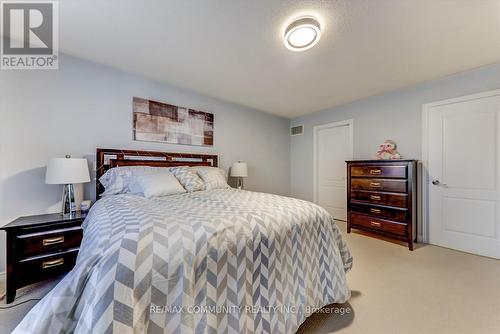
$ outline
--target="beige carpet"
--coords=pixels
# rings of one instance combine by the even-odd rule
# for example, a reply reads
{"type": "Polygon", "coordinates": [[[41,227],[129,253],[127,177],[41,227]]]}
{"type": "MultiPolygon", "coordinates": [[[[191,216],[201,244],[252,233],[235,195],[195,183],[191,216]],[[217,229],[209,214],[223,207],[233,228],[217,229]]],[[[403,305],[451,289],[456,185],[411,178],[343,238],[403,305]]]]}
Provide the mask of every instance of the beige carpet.
{"type": "MultiPolygon", "coordinates": [[[[500,261],[429,245],[418,245],[416,250],[410,252],[403,246],[392,242],[372,238],[356,233],[346,234],[354,259],[354,267],[348,274],[348,281],[353,293],[349,305],[353,313],[344,315],[314,314],[299,328],[299,333],[322,333],[417,334],[487,334],[500,333],[500,261]]],[[[338,223],[344,229],[344,223],[338,223]]]]}
{"type": "MultiPolygon", "coordinates": [[[[389,241],[370,238],[357,233],[347,235],[348,243],[354,256],[354,268],[348,275],[348,281],[353,292],[350,302],[344,305],[333,305],[307,319],[297,333],[303,334],[318,333],[395,334],[489,334],[500,333],[500,261],[481,257],[433,246],[421,246],[411,253],[406,247],[389,241]]],[[[0,310],[0,333],[9,333],[36,302],[32,301],[7,310],[0,310]]],[[[55,285],[54,281],[27,288],[13,304],[17,304],[31,298],[41,297],[55,285]]],[[[0,307],[6,307],[3,300],[0,307]]]]}
{"type": "Polygon", "coordinates": [[[9,304],[5,304],[4,294],[5,290],[5,281],[0,281],[0,294],[2,297],[0,304],[0,333],[4,334],[11,333],[24,316],[37,302],[40,299],[48,293],[59,281],[59,279],[52,279],[17,290],[15,302],[9,304]]]}

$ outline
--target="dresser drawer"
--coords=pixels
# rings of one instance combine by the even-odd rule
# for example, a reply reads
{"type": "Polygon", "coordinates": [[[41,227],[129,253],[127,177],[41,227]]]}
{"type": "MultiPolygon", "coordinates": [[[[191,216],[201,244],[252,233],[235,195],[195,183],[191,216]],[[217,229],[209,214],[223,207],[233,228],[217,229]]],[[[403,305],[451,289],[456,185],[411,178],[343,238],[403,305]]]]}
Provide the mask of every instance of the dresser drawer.
{"type": "Polygon", "coordinates": [[[403,222],[407,221],[407,209],[401,209],[389,208],[377,206],[366,204],[351,204],[350,210],[357,213],[366,214],[374,217],[403,222]]]}
{"type": "Polygon", "coordinates": [[[367,215],[359,214],[355,212],[350,212],[350,224],[368,228],[385,232],[395,234],[402,236],[406,236],[407,230],[407,226],[405,223],[401,223],[380,219],[372,217],[367,215]]]}
{"type": "Polygon", "coordinates": [[[407,193],[407,181],[399,179],[384,179],[362,178],[351,178],[351,189],[356,190],[365,190],[393,192],[407,193]]]}
{"type": "Polygon", "coordinates": [[[400,178],[407,178],[407,166],[397,165],[395,166],[351,166],[351,177],[379,177],[400,178]]]}
{"type": "Polygon", "coordinates": [[[386,193],[365,191],[353,190],[351,193],[351,200],[354,201],[391,206],[405,208],[407,207],[407,194],[386,193]]]}
{"type": "Polygon", "coordinates": [[[79,225],[74,227],[26,234],[21,234],[17,236],[17,246],[21,252],[18,254],[22,254],[22,258],[32,257],[31,256],[47,254],[56,251],[66,250],[72,248],[78,248],[81,242],[82,236],[82,229],[79,225]]]}
{"type": "Polygon", "coordinates": [[[20,261],[19,260],[18,277],[19,284],[25,285],[58,275],[69,271],[74,267],[78,253],[79,248],[73,248],[65,251],[42,256],[31,257],[20,261]]]}

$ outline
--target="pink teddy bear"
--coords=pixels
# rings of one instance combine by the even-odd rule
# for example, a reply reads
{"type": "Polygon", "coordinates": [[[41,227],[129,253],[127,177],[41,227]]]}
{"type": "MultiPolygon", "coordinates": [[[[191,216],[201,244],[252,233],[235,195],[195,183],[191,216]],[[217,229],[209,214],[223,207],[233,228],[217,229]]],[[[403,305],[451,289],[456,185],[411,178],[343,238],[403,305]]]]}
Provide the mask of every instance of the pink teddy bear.
{"type": "Polygon", "coordinates": [[[397,149],[397,145],[394,141],[390,140],[385,140],[383,144],[380,145],[376,155],[375,158],[379,160],[394,160],[401,159],[401,155],[398,153],[397,149]]]}

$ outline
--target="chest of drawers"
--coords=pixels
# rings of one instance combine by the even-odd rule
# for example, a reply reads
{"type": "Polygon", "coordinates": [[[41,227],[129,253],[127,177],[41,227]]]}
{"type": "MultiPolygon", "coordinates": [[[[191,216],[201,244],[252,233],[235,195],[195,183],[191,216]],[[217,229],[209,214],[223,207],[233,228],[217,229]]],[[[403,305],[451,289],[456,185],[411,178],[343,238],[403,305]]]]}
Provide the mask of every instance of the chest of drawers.
{"type": "Polygon", "coordinates": [[[416,169],[416,160],[359,160],[357,161],[347,161],[348,189],[347,203],[348,211],[347,233],[351,233],[351,229],[364,230],[407,242],[409,249],[413,251],[413,242],[416,236],[416,197],[416,182],[417,178],[416,169]]]}

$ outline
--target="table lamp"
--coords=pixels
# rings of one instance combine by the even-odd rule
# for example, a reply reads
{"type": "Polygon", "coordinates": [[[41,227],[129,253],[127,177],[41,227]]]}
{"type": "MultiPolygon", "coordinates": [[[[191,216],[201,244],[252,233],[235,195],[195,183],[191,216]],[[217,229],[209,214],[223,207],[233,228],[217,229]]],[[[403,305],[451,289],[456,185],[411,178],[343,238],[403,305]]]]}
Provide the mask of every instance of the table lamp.
{"type": "Polygon", "coordinates": [[[243,189],[243,178],[248,176],[248,171],[247,164],[244,162],[238,161],[240,162],[237,162],[233,163],[231,170],[231,176],[237,178],[237,188],[239,189],[243,189]]]}
{"type": "Polygon", "coordinates": [[[47,166],[45,184],[60,184],[64,185],[62,201],[62,214],[72,216],[75,214],[76,210],[74,188],[73,184],[90,182],[90,178],[87,160],[83,159],[72,158],[68,155],[64,158],[54,158],[50,160],[47,166]]]}

